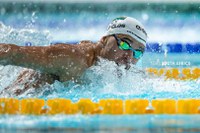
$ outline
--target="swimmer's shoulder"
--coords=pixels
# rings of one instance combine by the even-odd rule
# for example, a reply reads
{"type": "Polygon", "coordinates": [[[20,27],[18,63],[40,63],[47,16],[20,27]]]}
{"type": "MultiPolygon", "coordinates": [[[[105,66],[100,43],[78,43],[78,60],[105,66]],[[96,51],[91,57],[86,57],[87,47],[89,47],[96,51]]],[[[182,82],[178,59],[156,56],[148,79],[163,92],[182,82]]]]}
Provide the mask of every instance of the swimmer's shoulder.
{"type": "Polygon", "coordinates": [[[93,52],[95,48],[97,43],[95,43],[89,40],[84,40],[82,41],[78,42],[80,43],[74,44],[60,43],[52,45],[51,44],[51,48],[50,49],[54,51],[60,50],[62,51],[74,48],[74,49],[79,50],[81,50],[78,52],[85,52],[83,51],[88,52],[93,52]]]}
{"type": "Polygon", "coordinates": [[[66,47],[70,45],[74,46],[77,45],[92,45],[97,44],[89,40],[83,40],[78,43],[76,44],[63,43],[59,43],[51,44],[51,46],[56,47],[61,47],[61,46],[65,47],[66,45],[66,47]]]}
{"type": "Polygon", "coordinates": [[[88,40],[83,40],[79,42],[79,44],[86,43],[94,43],[92,41],[88,40]]]}

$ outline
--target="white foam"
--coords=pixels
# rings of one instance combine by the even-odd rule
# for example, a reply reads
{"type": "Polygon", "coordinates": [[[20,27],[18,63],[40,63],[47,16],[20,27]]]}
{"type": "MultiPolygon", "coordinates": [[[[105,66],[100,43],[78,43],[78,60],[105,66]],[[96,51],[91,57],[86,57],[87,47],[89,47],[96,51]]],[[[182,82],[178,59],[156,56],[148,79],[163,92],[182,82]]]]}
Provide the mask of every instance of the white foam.
{"type": "Polygon", "coordinates": [[[0,24],[0,37],[1,43],[14,44],[22,46],[25,46],[27,42],[32,44],[32,46],[42,46],[49,45],[51,41],[50,38],[51,38],[48,31],[39,31],[32,29],[15,29],[9,26],[5,26],[1,21],[0,24]]]}

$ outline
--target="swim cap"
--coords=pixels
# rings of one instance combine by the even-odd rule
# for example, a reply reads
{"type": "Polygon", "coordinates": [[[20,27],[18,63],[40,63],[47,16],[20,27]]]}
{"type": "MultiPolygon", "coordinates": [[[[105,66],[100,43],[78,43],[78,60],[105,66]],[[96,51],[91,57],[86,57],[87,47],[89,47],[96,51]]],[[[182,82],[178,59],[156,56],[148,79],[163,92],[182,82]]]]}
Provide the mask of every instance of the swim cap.
{"type": "Polygon", "coordinates": [[[120,34],[124,34],[129,35],[135,39],[139,42],[143,44],[146,47],[147,34],[145,30],[143,25],[137,20],[133,18],[129,17],[120,17],[115,19],[112,21],[113,22],[109,24],[106,35],[120,34]]]}

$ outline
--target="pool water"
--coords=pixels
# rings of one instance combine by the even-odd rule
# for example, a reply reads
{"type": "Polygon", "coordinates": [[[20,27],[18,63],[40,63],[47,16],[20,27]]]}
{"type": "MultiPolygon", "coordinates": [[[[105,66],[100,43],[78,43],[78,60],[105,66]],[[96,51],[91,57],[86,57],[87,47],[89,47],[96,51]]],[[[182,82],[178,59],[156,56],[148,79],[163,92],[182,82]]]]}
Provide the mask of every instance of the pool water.
{"type": "MultiPolygon", "coordinates": [[[[15,97],[20,99],[33,97],[46,99],[55,98],[68,98],[75,102],[82,98],[89,98],[93,101],[97,101],[105,98],[117,98],[125,100],[135,98],[139,98],[151,100],[161,98],[181,99],[184,98],[200,98],[200,79],[192,80],[180,81],[173,79],[166,80],[165,77],[153,77],[143,72],[147,68],[196,68],[200,67],[199,52],[200,15],[199,11],[200,3],[190,4],[171,4],[133,3],[117,2],[110,10],[109,4],[101,3],[56,3],[58,4],[47,3],[43,4],[39,3],[8,3],[4,2],[0,4],[1,11],[0,20],[0,37],[1,43],[12,43],[23,46],[31,45],[34,46],[46,46],[58,42],[76,43],[82,40],[90,40],[97,42],[105,33],[107,26],[112,19],[119,16],[130,16],[135,17],[141,21],[145,26],[149,37],[147,51],[139,62],[131,67],[127,72],[123,66],[118,67],[115,63],[103,59],[95,66],[93,66],[86,71],[82,77],[86,81],[82,84],[78,84],[70,81],[63,83],[56,81],[54,84],[45,86],[36,92],[33,88],[19,96],[15,97]]],[[[110,115],[84,115],[79,114],[75,115],[36,116],[12,115],[0,115],[0,132],[15,132],[25,133],[29,132],[33,133],[38,132],[107,132],[200,132],[200,119],[199,115],[118,115],[114,116],[110,115]]],[[[0,66],[0,88],[1,90],[15,80],[19,73],[24,68],[9,66],[0,66]]],[[[12,92],[8,92],[7,94],[1,95],[1,97],[13,97],[12,92]]]]}
{"type": "Polygon", "coordinates": [[[158,132],[156,133],[162,132],[166,133],[171,132],[199,132],[199,123],[200,119],[199,115],[141,115],[137,115],[109,116],[111,115],[104,116],[100,116],[94,115],[96,116],[78,115],[69,116],[63,115],[57,115],[49,117],[45,116],[11,116],[13,117],[7,116],[2,116],[1,121],[1,132],[12,132],[23,133],[28,132],[32,133],[39,132],[41,133],[46,132],[52,133],[55,132],[59,133],[70,132],[101,132],[105,133],[114,132],[120,133],[121,132],[128,132],[126,133],[133,132],[158,132]],[[20,122],[16,122],[17,119],[20,122]]]}

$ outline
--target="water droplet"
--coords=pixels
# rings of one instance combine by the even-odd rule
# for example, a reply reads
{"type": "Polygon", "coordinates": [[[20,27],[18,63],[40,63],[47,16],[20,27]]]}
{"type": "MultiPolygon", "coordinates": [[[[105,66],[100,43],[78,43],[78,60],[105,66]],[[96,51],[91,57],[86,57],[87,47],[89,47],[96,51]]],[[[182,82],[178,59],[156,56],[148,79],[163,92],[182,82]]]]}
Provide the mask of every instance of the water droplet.
{"type": "Polygon", "coordinates": [[[149,19],[149,18],[148,14],[144,13],[142,15],[143,20],[145,20],[145,21],[149,19]]]}

